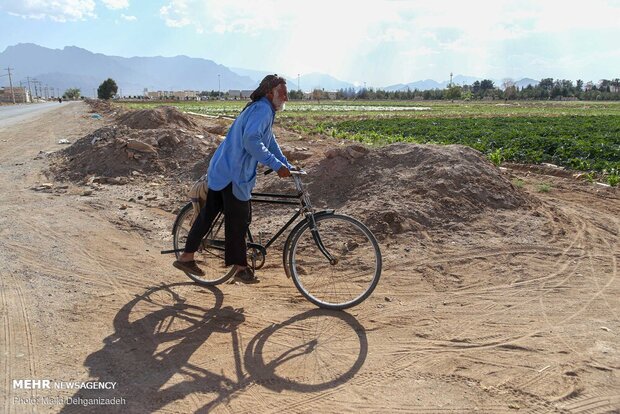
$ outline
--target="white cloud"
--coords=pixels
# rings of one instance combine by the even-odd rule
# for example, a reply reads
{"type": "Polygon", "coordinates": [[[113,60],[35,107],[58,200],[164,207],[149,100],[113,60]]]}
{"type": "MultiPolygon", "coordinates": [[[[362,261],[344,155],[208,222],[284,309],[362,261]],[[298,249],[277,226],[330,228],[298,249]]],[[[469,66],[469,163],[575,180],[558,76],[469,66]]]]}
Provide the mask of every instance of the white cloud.
{"type": "Polygon", "coordinates": [[[108,8],[113,10],[120,9],[128,8],[129,6],[129,0],[101,0],[104,5],[108,8]]]}
{"type": "Polygon", "coordinates": [[[122,19],[126,21],[136,21],[137,19],[137,17],[132,15],[129,15],[121,14],[121,19],[122,19]]]}
{"type": "Polygon", "coordinates": [[[168,4],[160,8],[160,15],[168,27],[177,27],[194,26],[198,32],[204,31],[216,33],[254,33],[277,26],[279,21],[286,12],[278,7],[282,0],[263,0],[258,2],[250,0],[224,1],[213,0],[170,0],[168,4]]]}
{"type": "Polygon", "coordinates": [[[431,77],[438,68],[483,76],[505,76],[494,72],[508,72],[511,57],[507,45],[524,44],[534,38],[553,47],[562,42],[555,39],[586,34],[602,29],[618,31],[620,18],[620,2],[616,0],[580,0],[568,3],[564,0],[470,0],[466,2],[414,0],[375,0],[368,2],[349,0],[315,0],[311,2],[283,0],[168,0],[160,10],[161,17],[169,27],[190,27],[208,36],[217,36],[218,41],[234,44],[226,58],[232,59],[249,54],[248,60],[269,59],[264,65],[291,74],[318,71],[353,80],[352,75],[369,82],[383,77],[382,73],[396,73],[400,76],[431,77]]]}
{"type": "MultiPolygon", "coordinates": [[[[187,1],[183,0],[172,0],[168,6],[164,6],[160,8],[160,16],[164,19],[165,23],[168,27],[183,27],[192,24],[192,20],[191,18],[192,14],[187,1]]],[[[199,21],[194,21],[194,25],[200,25],[199,21]]]]}
{"type": "Polygon", "coordinates": [[[10,2],[0,5],[0,8],[13,15],[31,19],[42,19],[47,18],[59,22],[82,20],[96,17],[94,11],[96,3],[92,0],[57,0],[53,1],[45,0],[23,0],[21,1],[10,2]]]}

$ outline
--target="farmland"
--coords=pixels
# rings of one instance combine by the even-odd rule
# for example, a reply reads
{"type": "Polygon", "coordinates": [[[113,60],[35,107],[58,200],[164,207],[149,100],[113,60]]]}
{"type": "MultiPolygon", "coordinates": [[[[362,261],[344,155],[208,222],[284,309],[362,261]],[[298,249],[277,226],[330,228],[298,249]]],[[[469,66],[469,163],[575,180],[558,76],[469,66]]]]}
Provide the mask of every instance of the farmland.
{"type": "MultiPolygon", "coordinates": [[[[322,134],[341,139],[348,139],[375,145],[404,142],[447,144],[461,144],[473,147],[498,161],[502,160],[523,163],[551,163],[576,170],[597,172],[616,178],[620,167],[620,102],[559,102],[555,101],[535,102],[466,102],[388,101],[324,101],[322,102],[289,102],[284,112],[278,115],[278,121],[283,127],[307,134],[322,134]]],[[[212,115],[236,116],[246,103],[239,101],[212,101],[208,102],[182,102],[172,104],[183,111],[212,115]]],[[[155,107],[162,103],[124,103],[131,109],[155,107]]]]}

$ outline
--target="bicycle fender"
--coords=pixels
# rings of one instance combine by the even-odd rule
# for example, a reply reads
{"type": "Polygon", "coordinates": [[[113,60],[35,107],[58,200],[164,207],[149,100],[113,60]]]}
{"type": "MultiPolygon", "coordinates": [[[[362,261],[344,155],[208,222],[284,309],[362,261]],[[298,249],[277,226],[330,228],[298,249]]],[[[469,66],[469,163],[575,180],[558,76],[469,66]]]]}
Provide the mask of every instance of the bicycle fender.
{"type": "MultiPolygon", "coordinates": [[[[293,228],[289,234],[285,243],[285,246],[287,246],[289,242],[292,238],[297,232],[306,222],[305,220],[302,220],[293,228]]],[[[313,214],[315,217],[319,217],[329,215],[333,215],[335,214],[335,210],[331,209],[333,210],[323,210],[313,214]]]]}
{"type": "MultiPolygon", "coordinates": [[[[283,253],[283,263],[286,276],[289,278],[291,277],[288,270],[287,258],[287,254],[289,247],[291,241],[295,234],[299,231],[301,227],[307,223],[306,220],[302,220],[292,229],[287,238],[284,244],[283,253]]],[[[324,210],[314,213],[314,217],[319,217],[329,215],[335,215],[335,210],[331,209],[329,210],[324,210]]]]}

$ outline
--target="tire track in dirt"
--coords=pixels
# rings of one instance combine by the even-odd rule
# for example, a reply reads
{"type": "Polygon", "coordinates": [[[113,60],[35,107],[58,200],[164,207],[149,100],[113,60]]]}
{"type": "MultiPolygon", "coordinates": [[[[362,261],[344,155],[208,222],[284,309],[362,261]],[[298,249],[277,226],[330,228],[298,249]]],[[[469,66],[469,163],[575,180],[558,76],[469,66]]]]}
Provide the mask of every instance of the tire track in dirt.
{"type": "Polygon", "coordinates": [[[556,406],[575,414],[581,413],[588,414],[593,414],[614,413],[618,412],[618,407],[620,407],[620,393],[616,393],[594,392],[596,393],[579,394],[574,396],[570,395],[563,397],[556,402],[556,406]]]}
{"type": "MultiPolygon", "coordinates": [[[[605,297],[605,291],[616,281],[617,269],[617,260],[614,253],[617,242],[609,243],[608,235],[616,233],[607,226],[603,227],[606,235],[591,234],[599,231],[600,227],[580,219],[576,211],[567,212],[578,222],[579,233],[572,241],[561,258],[566,258],[569,247],[577,246],[585,252],[579,258],[588,260],[590,264],[590,273],[587,278],[597,289],[586,298],[578,295],[575,299],[580,304],[579,308],[573,311],[569,315],[563,314],[561,320],[551,322],[547,313],[544,298],[547,293],[555,291],[567,285],[572,288],[584,283],[583,278],[576,278],[579,265],[569,269],[570,260],[556,261],[556,266],[560,266],[559,270],[544,278],[539,278],[535,280],[542,283],[540,288],[530,290],[538,293],[537,297],[546,322],[549,328],[556,328],[576,318],[585,312],[595,300],[602,298],[615,316],[615,311],[605,297]],[[600,277],[593,264],[593,257],[601,259],[607,259],[612,272],[604,272],[611,275],[603,286],[599,283],[600,277]],[[607,246],[608,254],[593,252],[593,246],[607,246]],[[558,276],[563,276],[559,281],[558,276]]],[[[549,371],[539,374],[535,373],[526,380],[517,384],[517,388],[523,388],[534,383],[544,380],[549,371]]],[[[569,349],[573,352],[578,351],[560,336],[555,336],[569,349]]],[[[613,407],[597,400],[596,404],[601,404],[603,411],[613,407]]],[[[513,338],[509,341],[503,341],[499,346],[516,342],[519,338],[513,338]]],[[[557,309],[552,304],[551,309],[557,309]]],[[[526,283],[518,283],[522,286],[526,283]]],[[[599,270],[602,265],[598,265],[599,270]]]]}
{"type": "MultiPolygon", "coordinates": [[[[26,309],[23,292],[17,280],[8,271],[0,271],[0,297],[2,301],[0,306],[3,316],[3,336],[0,341],[3,345],[5,355],[2,371],[5,379],[4,384],[5,404],[4,413],[23,411],[16,408],[20,405],[11,405],[12,379],[38,379],[36,368],[38,361],[37,347],[33,340],[31,327],[26,309]]],[[[37,390],[29,390],[27,397],[37,397],[37,390]]],[[[26,411],[33,412],[35,407],[27,405],[26,411]]],[[[19,397],[25,397],[20,392],[19,397]]]]}
{"type": "MultiPolygon", "coordinates": [[[[607,246],[609,253],[608,257],[611,259],[613,278],[617,278],[618,268],[616,255],[620,256],[618,245],[618,235],[620,235],[620,220],[616,219],[616,226],[614,234],[615,234],[616,238],[613,244],[609,241],[608,237],[601,236],[597,237],[600,242],[607,246]]],[[[616,309],[613,308],[605,296],[601,295],[608,309],[613,315],[616,320],[620,319],[616,309]]],[[[590,266],[592,275],[596,273],[593,261],[594,257],[600,257],[590,254],[590,266]]],[[[601,289],[599,278],[594,277],[594,281],[598,288],[601,289]]],[[[603,228],[602,231],[608,232],[609,228],[603,228]]]]}
{"type": "MultiPolygon", "coordinates": [[[[617,274],[617,268],[615,252],[609,242],[604,238],[592,233],[591,230],[584,231],[584,235],[583,240],[585,245],[584,247],[586,254],[583,258],[587,258],[590,264],[590,271],[588,275],[579,274],[585,276],[591,281],[593,285],[597,286],[598,290],[592,294],[584,304],[584,297],[579,297],[578,301],[581,305],[581,307],[555,324],[548,321],[547,314],[543,314],[550,326],[557,326],[557,324],[562,324],[573,319],[585,311],[594,300],[598,299],[611,284],[616,280],[617,274]],[[608,259],[611,269],[611,276],[605,285],[601,287],[599,280],[599,276],[595,270],[592,262],[594,257],[593,246],[601,246],[601,243],[596,243],[593,239],[600,241],[608,250],[608,254],[596,256],[608,259]]],[[[576,273],[576,266],[573,271],[563,279],[559,281],[549,288],[554,289],[562,287],[569,282],[571,277],[576,273]]],[[[543,312],[545,308],[543,301],[544,293],[540,293],[539,299],[543,312]]],[[[584,229],[590,227],[585,221],[580,219],[579,221],[584,229]]],[[[546,285],[548,282],[543,286],[543,292],[547,289],[546,285]]],[[[611,309],[609,303],[605,301],[607,306],[611,309]]]]}
{"type": "MultiPolygon", "coordinates": [[[[580,352],[572,343],[564,339],[564,337],[558,333],[557,327],[561,327],[578,317],[588,310],[596,300],[601,299],[612,314],[616,315],[615,311],[607,300],[604,293],[610,287],[617,277],[617,263],[615,255],[616,250],[612,246],[606,238],[598,234],[600,230],[595,226],[590,226],[586,234],[588,238],[584,247],[587,251],[588,255],[589,272],[586,274],[578,273],[588,279],[581,279],[572,284],[577,288],[579,284],[586,285],[585,281],[588,280],[595,289],[589,292],[587,296],[579,295],[578,301],[578,307],[567,315],[562,315],[561,319],[557,321],[552,321],[547,309],[554,309],[553,305],[547,306],[543,293],[539,297],[540,307],[543,313],[544,320],[554,333],[556,340],[563,344],[566,349],[570,349],[574,353],[580,352]],[[600,247],[606,246],[609,253],[606,255],[596,255],[607,260],[611,268],[611,273],[609,278],[603,286],[599,281],[601,277],[595,269],[593,261],[594,254],[593,251],[596,246],[600,247]]],[[[584,410],[578,410],[570,409],[574,412],[605,412],[603,411],[597,411],[598,408],[606,410],[611,407],[605,404],[606,399],[594,398],[592,403],[587,403],[584,410]]],[[[569,395],[581,393],[581,386],[577,382],[569,395]]],[[[551,289],[555,289],[568,283],[569,279],[568,277],[558,283],[551,289]]]]}
{"type": "MultiPolygon", "coordinates": [[[[133,296],[127,292],[127,288],[144,288],[148,282],[132,268],[128,269],[118,266],[116,261],[108,255],[99,253],[101,248],[118,258],[123,247],[115,237],[93,243],[90,237],[86,239],[69,234],[69,230],[56,230],[56,223],[41,223],[38,219],[36,223],[21,221],[18,227],[32,234],[45,233],[45,243],[49,246],[61,246],[63,250],[59,256],[71,256],[70,263],[83,263],[83,267],[89,271],[67,269],[62,263],[58,263],[58,254],[52,255],[51,250],[46,261],[46,270],[52,271],[58,275],[64,275],[74,280],[77,274],[81,279],[103,288],[114,286],[116,294],[124,292],[127,299],[133,296]],[[121,278],[113,277],[120,272],[124,272],[121,278]],[[108,276],[102,278],[102,274],[108,276]],[[99,270],[94,272],[94,268],[99,270]]],[[[28,245],[11,242],[11,247],[23,257],[26,264],[32,266],[40,265],[41,259],[41,245],[37,243],[36,248],[28,245]]],[[[71,215],[78,221],[83,222],[79,217],[79,213],[72,211],[71,215]]],[[[92,235],[96,233],[87,229],[80,229],[84,233],[92,235]]],[[[129,247],[125,247],[125,252],[130,252],[129,247]]],[[[62,214],[69,214],[65,209],[62,214]]]]}
{"type": "MultiPolygon", "coordinates": [[[[574,259],[570,253],[575,246],[583,243],[586,228],[586,224],[582,222],[579,227],[579,231],[571,238],[569,245],[559,252],[555,249],[542,249],[546,253],[551,253],[558,256],[553,266],[557,270],[547,275],[507,284],[492,285],[484,288],[478,287],[472,288],[468,286],[457,290],[452,293],[458,297],[475,295],[469,302],[478,304],[483,296],[489,296],[491,303],[487,308],[487,312],[478,315],[465,325],[461,322],[455,325],[453,330],[446,331],[445,335],[449,339],[464,337],[466,332],[477,332],[480,324],[487,320],[496,320],[498,314],[512,313],[518,307],[526,308],[540,296],[539,294],[531,295],[530,292],[536,293],[540,290],[544,290],[545,281],[554,279],[568,271],[569,277],[574,273],[574,269],[569,270],[574,259]],[[496,300],[498,290],[502,290],[501,301],[496,300]],[[514,304],[507,301],[513,298],[520,298],[514,304]],[[510,308],[502,305],[506,303],[510,303],[510,308]],[[538,287],[532,287],[533,284],[538,284],[538,287]]],[[[528,331],[521,335],[506,338],[502,341],[480,342],[481,338],[475,335],[468,339],[466,347],[479,349],[509,345],[513,345],[519,340],[531,337],[541,332],[538,328],[528,331]]],[[[515,249],[493,249],[489,251],[477,252],[474,257],[487,257],[498,253],[503,250],[509,254],[515,254],[515,249]]],[[[462,257],[448,257],[443,260],[458,260],[462,257]]],[[[584,255],[580,253],[576,257],[580,258],[584,255]]]]}
{"type": "MultiPolygon", "coordinates": [[[[566,285],[572,286],[583,261],[598,259],[597,268],[601,269],[600,260],[607,259],[611,264],[611,277],[605,280],[605,286],[600,285],[580,308],[569,315],[564,314],[563,323],[570,321],[583,313],[594,300],[605,297],[605,291],[615,282],[617,271],[617,260],[613,253],[617,241],[609,242],[609,234],[614,235],[618,232],[608,226],[598,226],[594,223],[579,219],[580,215],[573,211],[566,211],[567,216],[572,217],[578,232],[571,235],[568,245],[561,249],[552,247],[541,250],[545,256],[551,254],[557,257],[553,266],[555,271],[544,276],[515,283],[481,288],[479,283],[476,287],[468,286],[454,289],[449,293],[464,296],[472,296],[472,301],[467,301],[473,306],[486,296],[496,301],[487,305],[487,310],[495,310],[491,312],[486,312],[480,317],[476,317],[469,328],[455,332],[462,334],[466,331],[476,331],[480,321],[493,320],[497,314],[514,310],[514,303],[508,311],[501,308],[507,297],[522,295],[521,305],[526,306],[542,297],[550,291],[556,291],[566,285]],[[501,289],[510,290],[515,287],[519,288],[514,294],[497,296],[496,292],[501,289]],[[593,250],[593,246],[604,246],[607,245],[607,253],[593,250]],[[592,232],[606,231],[594,240],[592,232]]],[[[445,352],[460,354],[463,350],[466,352],[488,348],[500,348],[516,346],[515,351],[520,347],[521,340],[543,333],[538,329],[530,330],[521,335],[500,338],[482,337],[468,338],[468,342],[463,344],[446,342],[440,343],[431,339],[429,347],[423,348],[416,344],[413,352],[430,352],[434,354],[443,352],[435,348],[446,348],[445,352]]],[[[457,262],[461,260],[482,258],[501,255],[502,251],[515,254],[520,251],[526,253],[542,253],[537,249],[499,249],[495,248],[485,252],[472,254],[461,254],[440,258],[444,263],[457,262]]],[[[511,388],[523,390],[537,383],[546,383],[554,372],[543,368],[540,372],[536,370],[527,375],[518,382],[512,384],[511,388]]],[[[435,359],[429,366],[423,366],[428,370],[441,370],[441,362],[435,359]]],[[[435,258],[425,260],[420,266],[436,263],[435,258]]],[[[600,279],[600,275],[590,282],[595,286],[600,279]]],[[[596,276],[594,265],[590,264],[592,276],[596,276]]],[[[611,308],[607,300],[606,307],[611,308]]],[[[584,299],[577,296],[576,300],[584,299]]],[[[604,409],[609,410],[609,405],[604,409]]],[[[548,411],[544,408],[541,412],[548,411]]]]}
{"type": "MultiPolygon", "coordinates": [[[[67,217],[73,217],[72,222],[92,223],[97,226],[98,217],[91,215],[91,219],[80,219],[82,212],[72,204],[62,202],[68,200],[65,195],[63,201],[43,194],[35,194],[27,188],[39,179],[37,169],[28,175],[22,175],[17,167],[3,168],[10,176],[4,182],[2,191],[12,195],[3,199],[1,208],[11,212],[12,219],[9,232],[12,236],[4,251],[11,259],[11,263],[19,263],[19,267],[41,269],[41,263],[46,262],[43,272],[70,285],[89,283],[89,290],[99,291],[110,290],[119,299],[127,301],[133,299],[136,287],[142,292],[150,280],[140,276],[146,267],[144,258],[140,257],[140,264],[121,270],[115,260],[120,256],[110,244],[118,246],[118,241],[126,238],[114,239],[110,242],[102,240],[103,246],[108,245],[104,253],[99,252],[88,235],[96,234],[98,229],[80,229],[87,237],[73,237],[72,230],[63,227],[67,217]],[[50,247],[56,245],[61,247],[70,258],[63,257],[50,247]],[[75,270],[71,263],[76,263],[89,270],[75,270]],[[45,209],[36,208],[28,212],[28,206],[46,205],[45,209]],[[46,214],[46,219],[33,217],[32,213],[46,214]]],[[[6,342],[12,355],[16,343],[29,343],[32,351],[32,336],[23,306],[23,296],[19,290],[18,280],[7,279],[13,290],[3,289],[3,306],[10,312],[21,309],[15,303],[9,302],[7,298],[19,298],[22,302],[22,319],[15,316],[10,317],[11,324],[5,324],[4,334],[11,340],[6,342]],[[20,339],[15,335],[25,332],[25,339],[20,339]],[[16,321],[21,321],[19,327],[15,327],[16,321]]],[[[11,145],[3,146],[0,159],[3,165],[12,165],[23,158],[26,163],[31,163],[33,148],[44,148],[55,144],[57,133],[53,131],[41,130],[41,134],[45,134],[46,138],[35,145],[29,140],[11,140],[11,145]]],[[[182,405],[190,411],[194,411],[200,407],[197,396],[190,394],[182,405]]],[[[27,128],[38,123],[34,121],[22,125],[27,128]]],[[[13,373],[6,376],[7,380],[19,373],[13,369],[13,373]]],[[[24,378],[34,377],[24,372],[20,374],[24,378]]],[[[7,360],[7,370],[12,365],[7,360]]],[[[3,275],[3,284],[8,282],[3,275]]],[[[22,163],[17,162],[18,168],[22,163]]]]}

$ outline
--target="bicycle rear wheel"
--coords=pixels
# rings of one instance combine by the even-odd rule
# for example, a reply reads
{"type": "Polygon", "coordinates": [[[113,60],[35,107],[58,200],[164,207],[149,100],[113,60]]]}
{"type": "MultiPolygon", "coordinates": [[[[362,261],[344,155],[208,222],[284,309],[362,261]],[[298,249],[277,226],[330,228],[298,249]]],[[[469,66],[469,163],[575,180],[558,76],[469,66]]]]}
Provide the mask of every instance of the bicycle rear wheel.
{"type": "Polygon", "coordinates": [[[326,215],[315,217],[321,243],[335,260],[332,264],[321,250],[308,224],[302,226],[292,240],[289,255],[289,270],[296,286],[302,295],[319,307],[331,309],[345,309],[359,304],[369,296],[377,285],[381,275],[382,259],[378,244],[374,236],[368,228],[356,219],[343,215],[326,215]]]}
{"type": "MultiPolygon", "coordinates": [[[[234,275],[234,266],[226,266],[224,259],[224,216],[220,212],[214,221],[209,231],[202,241],[194,256],[197,265],[203,269],[206,274],[203,276],[195,275],[189,272],[184,273],[198,284],[209,286],[219,284],[224,282],[234,275]]],[[[178,216],[173,229],[173,244],[175,250],[184,249],[189,231],[194,221],[194,212],[191,202],[181,210],[178,216]]],[[[177,250],[176,254],[177,258],[180,256],[181,252],[177,250]]]]}

